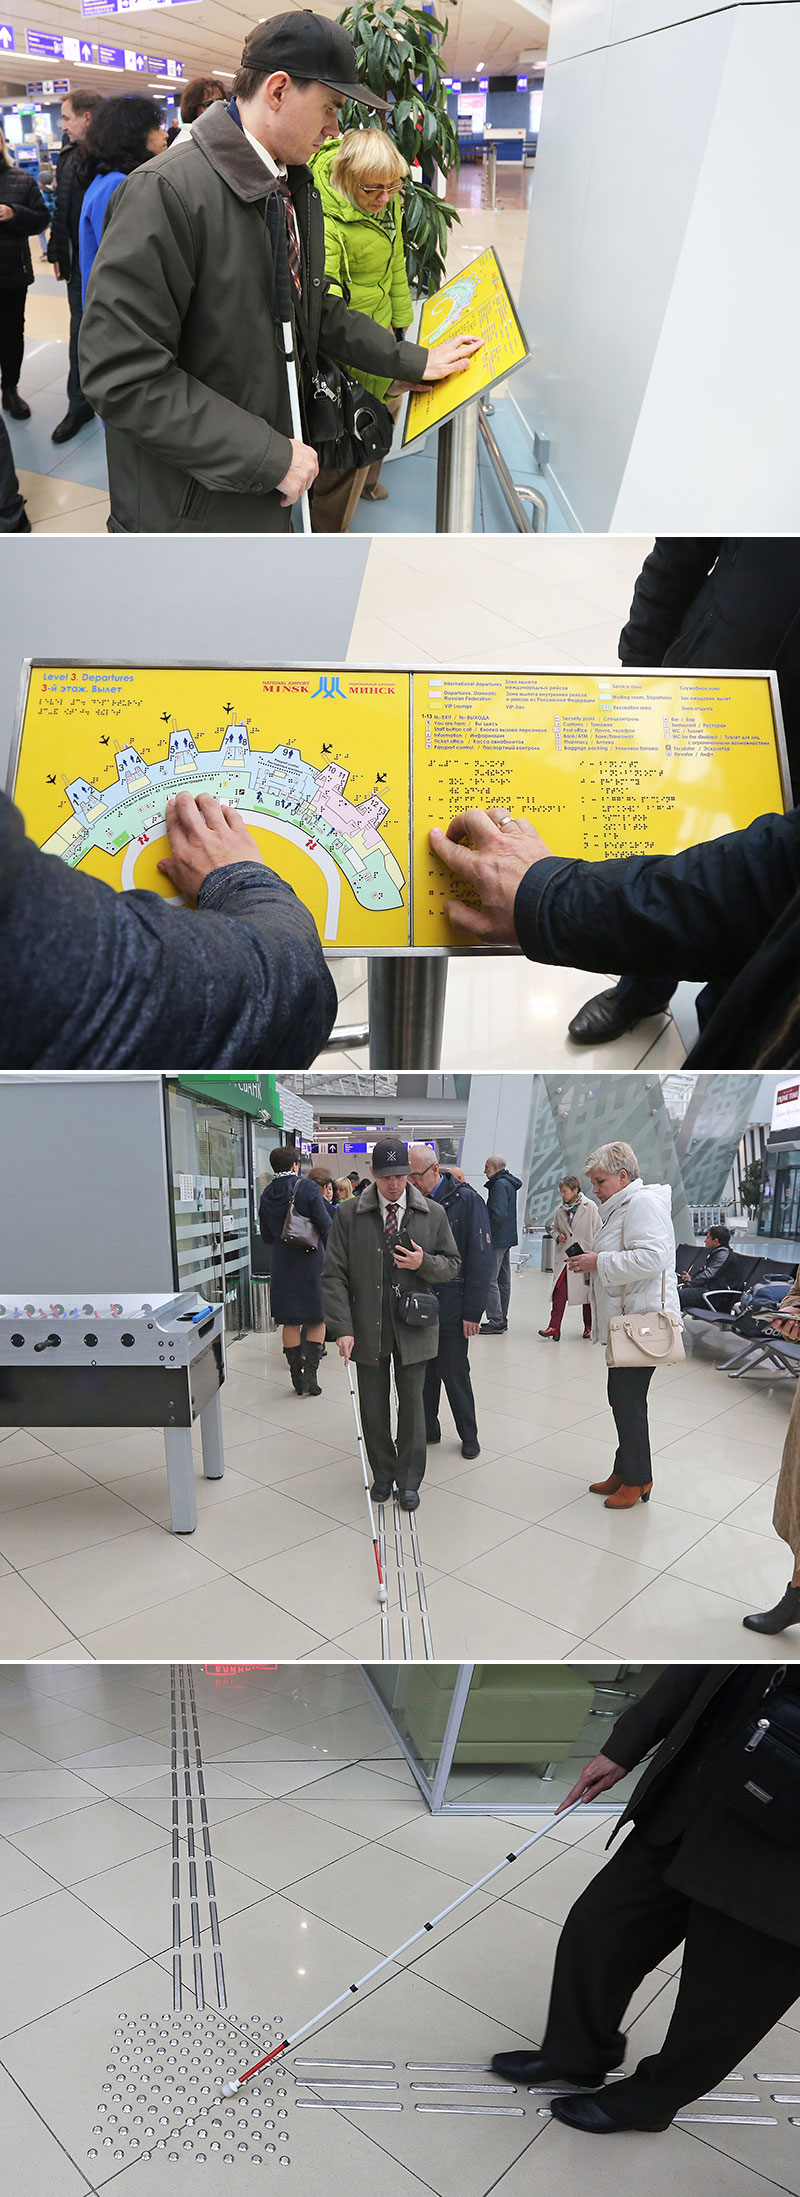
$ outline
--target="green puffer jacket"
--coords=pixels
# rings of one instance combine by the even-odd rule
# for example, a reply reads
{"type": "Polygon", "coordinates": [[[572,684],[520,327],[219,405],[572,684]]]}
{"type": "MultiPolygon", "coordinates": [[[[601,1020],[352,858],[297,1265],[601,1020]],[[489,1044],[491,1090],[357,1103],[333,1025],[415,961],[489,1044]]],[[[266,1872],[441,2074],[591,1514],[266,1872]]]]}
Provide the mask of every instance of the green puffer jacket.
{"type": "MultiPolygon", "coordinates": [[[[385,218],[375,218],[352,203],[330,184],[330,171],[341,141],[326,142],[310,163],[322,204],[325,232],[325,271],[333,290],[340,292],[352,309],[361,312],[385,329],[406,329],[412,321],[413,307],[406,272],[402,230],[402,203],[398,194],[390,201],[385,218]]],[[[383,399],[390,384],[378,376],[352,370],[364,387],[383,399]]]]}

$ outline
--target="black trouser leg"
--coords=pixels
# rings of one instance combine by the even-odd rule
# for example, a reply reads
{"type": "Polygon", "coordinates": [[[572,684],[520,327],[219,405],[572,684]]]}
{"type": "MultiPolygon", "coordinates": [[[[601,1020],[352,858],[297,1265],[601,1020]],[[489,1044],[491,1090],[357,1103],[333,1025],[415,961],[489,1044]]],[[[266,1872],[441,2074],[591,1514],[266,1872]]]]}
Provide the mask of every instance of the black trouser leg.
{"type": "Polygon", "coordinates": [[[503,1322],[507,1324],[511,1289],[511,1274],[510,1251],[506,1248],[498,1271],[497,1282],[501,1305],[503,1322]]]}
{"type": "MultiPolygon", "coordinates": [[[[475,1443],[478,1439],[476,1412],[469,1365],[468,1339],[464,1336],[462,1322],[440,1326],[438,1356],[434,1363],[437,1369],[437,1376],[443,1382],[458,1434],[462,1443],[475,1443]]],[[[426,1380],[426,1416],[427,1412],[427,1384],[426,1380]]]]}
{"type": "Polygon", "coordinates": [[[645,1486],[652,1480],[652,1470],[647,1411],[647,1394],[655,1368],[629,1367],[609,1367],[607,1382],[608,1401],[614,1417],[618,1441],[614,1469],[627,1486],[645,1486]]]}
{"type": "Polygon", "coordinates": [[[661,2050],[642,2059],[632,2075],[613,2088],[608,2108],[627,2125],[646,2126],[666,2123],[689,2102],[714,2089],[749,2054],[800,1995],[800,1947],[772,1938],[710,1907],[692,1901],[689,1911],[679,1993],[661,2050]]]}
{"type": "Polygon", "coordinates": [[[680,1943],[686,1931],[689,1901],[663,1884],[662,1870],[674,1848],[650,1849],[635,1830],[573,1906],[562,1931],[556,1956],[549,2012],[542,2050],[553,2067],[566,2076],[601,2077],[622,2062],[625,2049],[622,2021],[631,1997],[645,1976],[680,1943]]]}
{"type": "Polygon", "coordinates": [[[17,530],[25,511],[25,504],[18,483],[9,436],[4,421],[0,415],[0,534],[17,530]]]}
{"type": "Polygon", "coordinates": [[[380,1357],[376,1365],[357,1365],[356,1369],[363,1436],[370,1465],[377,1482],[391,1485],[397,1474],[397,1454],[391,1432],[389,1393],[389,1378],[390,1358],[380,1357]]]}
{"type": "Polygon", "coordinates": [[[68,412],[77,411],[85,401],[81,387],[78,352],[78,345],[82,314],[81,279],[79,266],[76,260],[67,282],[67,290],[70,318],[69,349],[69,366],[67,386],[68,412]]]}
{"type": "Polygon", "coordinates": [[[425,1361],[403,1367],[395,1353],[394,1366],[398,1400],[398,1417],[396,1446],[397,1460],[395,1475],[398,1487],[401,1491],[418,1489],[424,1476],[426,1464],[426,1439],[423,1395],[425,1371],[425,1361]]]}
{"type": "Polygon", "coordinates": [[[423,1398],[426,1432],[428,1439],[439,1429],[439,1409],[441,1389],[441,1377],[438,1358],[426,1361],[423,1389],[423,1398]]]}
{"type": "Polygon", "coordinates": [[[24,351],[24,319],[27,292],[25,288],[0,291],[0,381],[3,390],[16,389],[20,380],[24,351]]]}

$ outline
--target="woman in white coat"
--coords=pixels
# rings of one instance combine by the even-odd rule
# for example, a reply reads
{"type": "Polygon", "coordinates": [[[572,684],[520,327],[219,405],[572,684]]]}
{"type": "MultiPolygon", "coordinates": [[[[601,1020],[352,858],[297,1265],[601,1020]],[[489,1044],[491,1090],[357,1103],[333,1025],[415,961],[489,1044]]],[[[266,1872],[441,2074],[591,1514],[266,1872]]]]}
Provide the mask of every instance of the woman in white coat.
{"type": "Polygon", "coordinates": [[[590,1250],[602,1222],[597,1206],[584,1194],[578,1176],[570,1175],[561,1179],[559,1186],[561,1200],[548,1227],[548,1233],[556,1240],[555,1271],[549,1325],[539,1334],[547,1339],[560,1340],[561,1328],[567,1303],[582,1306],[584,1338],[591,1340],[592,1326],[591,1283],[589,1275],[570,1274],[567,1269],[566,1246],[576,1242],[582,1250],[590,1250]]]}
{"type": "MultiPolygon", "coordinates": [[[[601,1208],[601,1226],[593,1248],[568,1263],[572,1271],[591,1274],[595,1340],[606,1344],[610,1319],[622,1312],[625,1287],[625,1310],[635,1314],[661,1310],[663,1281],[665,1309],[680,1321],[675,1239],[671,1216],[671,1193],[668,1185],[643,1183],[632,1147],[621,1142],[604,1145],[588,1157],[585,1170],[601,1208]]],[[[618,1445],[612,1473],[605,1481],[591,1484],[591,1492],[604,1495],[606,1507],[623,1510],[649,1498],[653,1483],[647,1412],[647,1393],[655,1366],[608,1366],[607,1395],[615,1421],[618,1445]]]]}

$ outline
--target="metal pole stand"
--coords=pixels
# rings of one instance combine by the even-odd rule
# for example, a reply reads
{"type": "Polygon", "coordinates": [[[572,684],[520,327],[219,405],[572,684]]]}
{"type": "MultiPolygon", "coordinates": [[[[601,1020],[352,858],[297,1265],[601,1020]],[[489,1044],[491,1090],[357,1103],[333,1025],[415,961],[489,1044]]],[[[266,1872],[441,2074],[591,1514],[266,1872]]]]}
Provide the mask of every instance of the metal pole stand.
{"type": "Polygon", "coordinates": [[[443,423],[438,431],[436,533],[473,533],[474,519],[478,434],[478,407],[475,401],[462,407],[451,420],[443,423]]]}
{"type": "Polygon", "coordinates": [[[440,1060],[447,977],[447,956],[418,956],[410,957],[374,957],[369,964],[370,1065],[371,1069],[437,1069],[440,1060]]]}

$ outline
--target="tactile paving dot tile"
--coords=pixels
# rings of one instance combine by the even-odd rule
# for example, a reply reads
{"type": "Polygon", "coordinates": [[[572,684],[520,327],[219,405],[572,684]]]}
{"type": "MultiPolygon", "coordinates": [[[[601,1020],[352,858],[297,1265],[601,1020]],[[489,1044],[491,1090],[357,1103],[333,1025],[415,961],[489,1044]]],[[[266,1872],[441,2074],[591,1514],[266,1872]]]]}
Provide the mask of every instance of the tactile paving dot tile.
{"type": "Polygon", "coordinates": [[[193,2010],[158,2015],[120,2013],[113,2033],[86,2152],[87,2161],[121,2166],[161,2155],[171,2165],[291,2165],[287,2068],[265,2069],[233,2100],[222,2097],[222,2085],[279,2043],[283,2035],[282,2017],[193,2010]]]}

